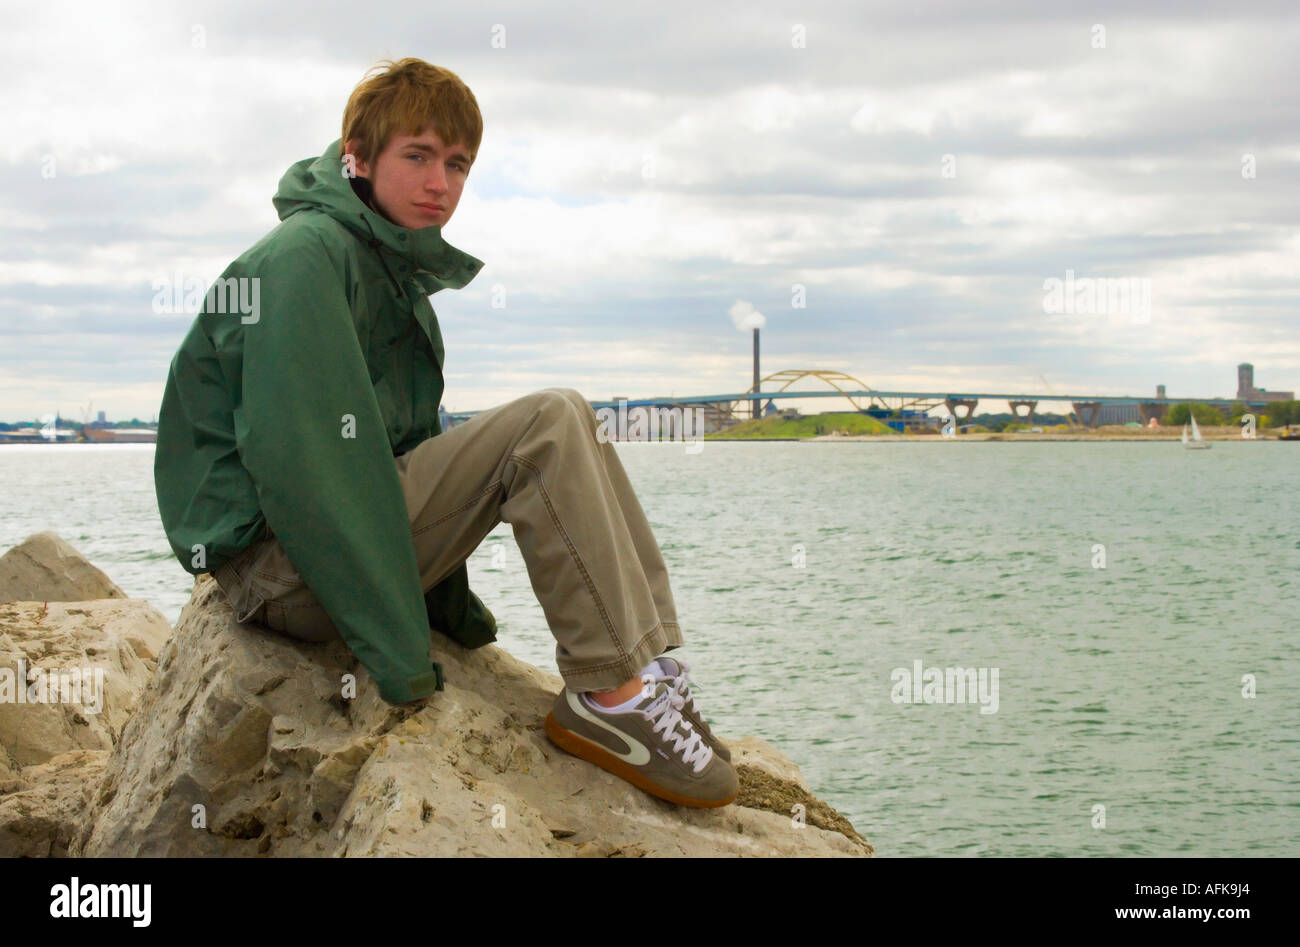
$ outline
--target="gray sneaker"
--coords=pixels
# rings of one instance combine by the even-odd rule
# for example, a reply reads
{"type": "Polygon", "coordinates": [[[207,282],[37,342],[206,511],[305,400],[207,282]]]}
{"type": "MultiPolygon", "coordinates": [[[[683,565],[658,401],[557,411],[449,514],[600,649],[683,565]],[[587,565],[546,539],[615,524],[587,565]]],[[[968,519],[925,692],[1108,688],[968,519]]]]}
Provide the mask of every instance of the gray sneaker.
{"type": "Polygon", "coordinates": [[[679,805],[702,808],[719,807],[732,803],[738,792],[738,778],[728,762],[715,755],[714,750],[682,715],[683,699],[675,689],[659,681],[653,691],[628,712],[612,713],[590,706],[579,694],[563,687],[545,721],[545,733],[557,746],[612,773],[655,796],[679,805]]]}
{"type": "Polygon", "coordinates": [[[668,675],[656,678],[656,681],[662,681],[682,696],[684,703],[682,714],[715,750],[716,754],[725,761],[730,762],[731,756],[729,749],[712,731],[700,712],[690,689],[689,666],[686,662],[661,655],[657,660],[668,671],[668,675]]]}

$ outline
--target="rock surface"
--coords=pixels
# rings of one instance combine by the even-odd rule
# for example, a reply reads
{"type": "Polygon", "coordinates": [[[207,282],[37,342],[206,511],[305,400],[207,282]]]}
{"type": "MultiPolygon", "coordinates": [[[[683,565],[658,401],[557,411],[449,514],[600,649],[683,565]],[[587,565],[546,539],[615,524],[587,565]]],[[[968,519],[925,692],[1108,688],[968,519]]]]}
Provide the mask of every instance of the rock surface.
{"type": "Polygon", "coordinates": [[[103,774],[110,750],[75,750],[55,756],[47,762],[25,769],[20,778],[0,781],[0,857],[62,857],[67,855],[70,839],[80,830],[86,809],[103,774]]]}
{"type": "Polygon", "coordinates": [[[147,601],[124,598],[118,588],[53,533],[41,533],[0,559],[14,567],[6,575],[24,574],[22,589],[36,600],[0,603],[0,857],[65,855],[110,756],[156,668],[158,654],[173,632],[165,617],[147,601]],[[77,590],[111,597],[82,601],[61,601],[57,596],[77,590]]]}
{"type": "Polygon", "coordinates": [[[871,855],[872,849],[838,813],[813,797],[792,763],[760,739],[728,740],[742,783],[737,803],[718,810],[691,810],[665,803],[550,744],[541,727],[562,680],[513,658],[493,644],[470,652],[435,633],[434,656],[446,671],[446,687],[421,708],[399,708],[382,702],[371,679],[342,642],[308,645],[236,621],[218,584],[205,576],[200,579],[159,659],[157,673],[123,732],[67,853],[76,856],[385,856],[522,855],[585,856],[698,855],[871,855]],[[342,697],[346,675],[355,676],[355,697],[342,697]]]}
{"type": "Polygon", "coordinates": [[[0,556],[0,602],[21,601],[81,601],[103,599],[126,599],[127,595],[100,570],[54,532],[46,531],[32,535],[0,556]]]}
{"type": "Polygon", "coordinates": [[[0,775],[16,776],[23,768],[44,763],[56,755],[79,749],[113,749],[153,676],[159,653],[173,632],[165,617],[147,601],[135,599],[110,599],[80,602],[10,602],[0,605],[0,775]]]}

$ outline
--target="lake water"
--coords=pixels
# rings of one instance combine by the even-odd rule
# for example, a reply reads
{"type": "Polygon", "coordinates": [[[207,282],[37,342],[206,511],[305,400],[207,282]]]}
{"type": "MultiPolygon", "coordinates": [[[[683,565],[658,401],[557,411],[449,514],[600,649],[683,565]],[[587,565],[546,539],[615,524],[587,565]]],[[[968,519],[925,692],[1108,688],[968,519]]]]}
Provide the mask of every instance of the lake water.
{"type": "MultiPolygon", "coordinates": [[[[677,654],[692,663],[700,705],[720,737],[759,734],[796,761],[816,794],[844,812],[882,855],[1300,855],[1300,619],[1296,610],[1300,589],[1300,444],[1218,441],[1209,452],[1156,443],[930,443],[709,443],[694,455],[679,444],[621,444],[617,447],[664,550],[687,643],[677,654]],[[894,682],[919,661],[923,670],[952,668],[997,669],[997,702],[894,702],[913,691],[894,682]],[[1242,696],[1250,675],[1256,696],[1242,696]]],[[[47,528],[62,534],[132,596],[150,599],[174,623],[190,593],[191,579],[170,555],[152,492],[153,445],[0,446],[0,549],[47,528]]],[[[554,646],[508,525],[501,523],[470,560],[471,585],[498,617],[502,647],[554,673],[554,646]]]]}

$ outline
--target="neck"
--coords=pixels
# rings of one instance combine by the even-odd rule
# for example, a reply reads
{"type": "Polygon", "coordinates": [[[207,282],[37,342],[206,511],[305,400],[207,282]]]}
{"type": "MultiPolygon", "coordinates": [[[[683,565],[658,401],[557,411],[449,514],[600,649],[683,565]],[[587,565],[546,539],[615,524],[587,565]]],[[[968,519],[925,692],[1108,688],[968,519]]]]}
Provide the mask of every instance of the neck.
{"type": "Polygon", "coordinates": [[[368,178],[360,175],[349,179],[354,191],[362,202],[371,210],[391,223],[395,223],[378,205],[374,197],[373,186],[368,178]]]}

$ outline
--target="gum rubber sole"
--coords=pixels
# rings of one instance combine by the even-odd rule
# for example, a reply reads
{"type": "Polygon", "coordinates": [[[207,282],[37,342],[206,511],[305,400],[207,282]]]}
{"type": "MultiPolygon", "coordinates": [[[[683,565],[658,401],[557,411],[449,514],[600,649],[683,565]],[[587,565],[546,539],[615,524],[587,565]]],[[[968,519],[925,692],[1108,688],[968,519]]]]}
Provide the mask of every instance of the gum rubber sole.
{"type": "Polygon", "coordinates": [[[544,725],[545,732],[550,740],[565,751],[612,773],[652,795],[674,804],[695,808],[716,808],[730,804],[736,797],[736,793],[723,800],[703,800],[680,795],[655,783],[639,771],[620,760],[595,743],[563,727],[552,714],[548,713],[544,725]]]}

